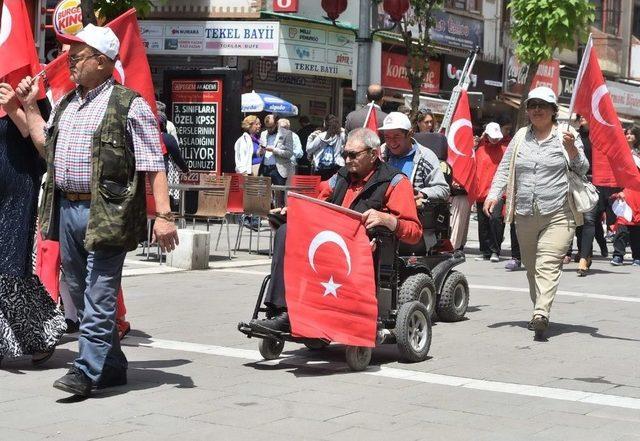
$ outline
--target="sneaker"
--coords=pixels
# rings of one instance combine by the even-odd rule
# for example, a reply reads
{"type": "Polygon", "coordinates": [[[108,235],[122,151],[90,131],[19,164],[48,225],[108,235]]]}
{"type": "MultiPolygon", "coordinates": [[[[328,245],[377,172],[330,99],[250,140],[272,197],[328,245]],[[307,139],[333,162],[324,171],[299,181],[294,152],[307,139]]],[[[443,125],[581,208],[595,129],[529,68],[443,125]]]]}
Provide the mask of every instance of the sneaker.
{"type": "Polygon", "coordinates": [[[616,266],[622,266],[623,264],[623,258],[620,256],[614,256],[612,260],[610,262],[611,265],[616,266]]]}
{"type": "Polygon", "coordinates": [[[497,253],[492,253],[489,260],[495,263],[500,261],[500,259],[497,253]]]}
{"type": "Polygon", "coordinates": [[[478,256],[473,260],[480,261],[486,261],[490,260],[490,257],[492,257],[488,255],[484,255],[482,256],[478,256]]]}
{"type": "Polygon", "coordinates": [[[91,394],[91,390],[93,385],[91,379],[83,372],[75,366],[72,366],[66,375],[57,380],[53,383],[53,387],[75,395],[87,397],[91,394]]]}
{"type": "Polygon", "coordinates": [[[513,258],[506,263],[504,268],[509,271],[514,271],[520,268],[521,268],[522,265],[520,260],[513,258]]]}
{"type": "Polygon", "coordinates": [[[634,259],[632,265],[632,266],[636,266],[640,267],[640,259],[634,259]]]}

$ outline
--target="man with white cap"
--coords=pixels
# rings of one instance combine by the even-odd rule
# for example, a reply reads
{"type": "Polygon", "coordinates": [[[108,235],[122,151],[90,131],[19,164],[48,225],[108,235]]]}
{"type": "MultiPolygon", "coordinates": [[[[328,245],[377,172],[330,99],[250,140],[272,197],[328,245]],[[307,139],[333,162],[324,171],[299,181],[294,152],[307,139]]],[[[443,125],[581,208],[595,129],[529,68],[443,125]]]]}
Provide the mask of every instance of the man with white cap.
{"type": "Polygon", "coordinates": [[[89,396],[92,389],[123,385],[127,382],[127,361],[121,349],[115,323],[117,294],[126,252],[136,248],[146,230],[145,173],[149,176],[157,209],[154,235],[163,250],[173,251],[178,241],[169,203],[167,182],[156,120],[148,104],[135,92],[115,83],[113,73],[119,49],[119,41],[111,29],[89,24],[74,36],[58,36],[62,41],[71,45],[68,56],[71,78],[79,86],[59,101],[47,123],[34,105],[39,92],[37,84],[29,77],[25,78],[16,90],[26,112],[31,136],[49,166],[39,213],[40,229],[45,239],[60,240],[62,265],[71,294],[81,318],[78,356],[68,373],[54,383],[54,387],[76,395],[89,396]]]}
{"type": "MultiPolygon", "coordinates": [[[[446,201],[449,196],[449,187],[440,166],[440,162],[436,155],[429,149],[421,145],[412,137],[413,133],[410,120],[405,114],[398,112],[391,112],[385,118],[379,130],[384,135],[385,143],[382,147],[382,159],[390,165],[402,171],[410,180],[414,189],[414,196],[419,206],[430,201],[446,201]]],[[[435,244],[435,236],[425,232],[425,239],[427,249],[435,244]]]]}
{"type": "Polygon", "coordinates": [[[501,251],[501,245],[503,240],[504,226],[500,210],[495,210],[491,217],[485,215],[482,208],[494,175],[507,147],[508,143],[503,142],[503,136],[499,124],[495,122],[489,122],[486,127],[476,151],[476,161],[478,197],[476,201],[478,218],[478,232],[481,255],[479,259],[498,262],[501,251]]]}

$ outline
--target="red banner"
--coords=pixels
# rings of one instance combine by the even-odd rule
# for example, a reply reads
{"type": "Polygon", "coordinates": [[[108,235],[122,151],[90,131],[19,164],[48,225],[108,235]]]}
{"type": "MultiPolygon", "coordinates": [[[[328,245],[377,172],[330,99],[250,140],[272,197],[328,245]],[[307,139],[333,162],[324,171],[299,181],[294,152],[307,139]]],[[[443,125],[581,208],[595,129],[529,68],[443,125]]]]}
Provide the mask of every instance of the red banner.
{"type": "Polygon", "coordinates": [[[348,345],[371,347],[375,346],[377,315],[377,304],[372,253],[366,230],[361,220],[361,214],[350,210],[296,194],[290,194],[288,199],[287,226],[284,267],[286,298],[293,335],[311,338],[321,338],[348,345]]]}
{"type": "MultiPolygon", "coordinates": [[[[381,82],[384,87],[408,91],[412,90],[407,78],[407,70],[406,66],[407,56],[402,54],[392,53],[393,52],[382,51],[381,68],[381,82]]],[[[429,59],[429,71],[424,80],[421,90],[422,93],[438,93],[440,89],[440,62],[429,59]]]]}

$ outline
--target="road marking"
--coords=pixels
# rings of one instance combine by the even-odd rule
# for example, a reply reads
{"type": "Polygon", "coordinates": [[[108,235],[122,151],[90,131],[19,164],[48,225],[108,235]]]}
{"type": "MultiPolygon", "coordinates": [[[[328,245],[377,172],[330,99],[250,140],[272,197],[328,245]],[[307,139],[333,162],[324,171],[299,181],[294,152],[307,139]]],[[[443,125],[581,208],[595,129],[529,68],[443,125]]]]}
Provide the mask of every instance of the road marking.
{"type": "MultiPolygon", "coordinates": [[[[366,375],[432,384],[484,391],[551,399],[565,401],[585,403],[614,407],[640,410],[640,399],[585,391],[503,382],[437,374],[380,366],[370,366],[368,370],[352,375],[366,375]]],[[[304,356],[283,355],[277,360],[264,360],[258,351],[245,349],[168,340],[133,337],[128,337],[123,344],[130,346],[135,346],[195,353],[257,361],[270,365],[292,365],[326,369],[328,364],[313,363],[304,356]]]]}
{"type": "MultiPolygon", "coordinates": [[[[601,300],[626,302],[635,303],[640,303],[640,298],[623,296],[615,296],[592,293],[566,291],[558,290],[557,295],[563,296],[580,297],[601,300]]],[[[528,288],[509,287],[505,286],[483,285],[470,284],[470,289],[474,289],[495,291],[518,292],[529,292],[528,288]]],[[[270,273],[267,271],[244,270],[240,269],[221,269],[215,271],[222,272],[256,275],[266,276],[270,273]]]]}

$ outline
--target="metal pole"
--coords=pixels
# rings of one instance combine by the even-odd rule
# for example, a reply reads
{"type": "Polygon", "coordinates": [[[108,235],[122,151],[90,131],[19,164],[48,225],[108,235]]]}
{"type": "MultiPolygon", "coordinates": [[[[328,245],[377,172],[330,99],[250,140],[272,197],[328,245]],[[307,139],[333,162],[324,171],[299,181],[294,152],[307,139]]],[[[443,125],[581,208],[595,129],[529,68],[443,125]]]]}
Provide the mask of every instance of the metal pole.
{"type": "Polygon", "coordinates": [[[356,84],[356,105],[365,105],[367,102],[366,93],[369,83],[370,75],[371,28],[371,0],[360,0],[359,11],[359,21],[358,36],[356,40],[358,47],[357,71],[356,84]]]}

